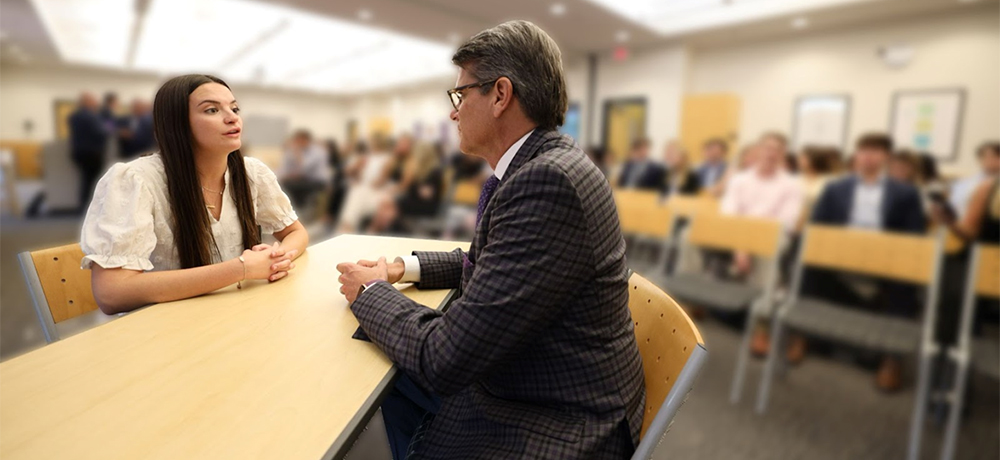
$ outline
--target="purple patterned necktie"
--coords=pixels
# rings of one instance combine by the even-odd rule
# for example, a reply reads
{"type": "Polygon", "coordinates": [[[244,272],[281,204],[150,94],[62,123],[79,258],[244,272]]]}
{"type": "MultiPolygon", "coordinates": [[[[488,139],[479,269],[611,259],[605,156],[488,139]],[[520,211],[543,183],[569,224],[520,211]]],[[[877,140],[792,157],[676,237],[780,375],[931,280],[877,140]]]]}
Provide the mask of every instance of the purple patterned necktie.
{"type": "Polygon", "coordinates": [[[484,184],[478,203],[476,224],[478,225],[482,217],[486,207],[497,187],[500,181],[495,175],[492,175],[484,184]]]}

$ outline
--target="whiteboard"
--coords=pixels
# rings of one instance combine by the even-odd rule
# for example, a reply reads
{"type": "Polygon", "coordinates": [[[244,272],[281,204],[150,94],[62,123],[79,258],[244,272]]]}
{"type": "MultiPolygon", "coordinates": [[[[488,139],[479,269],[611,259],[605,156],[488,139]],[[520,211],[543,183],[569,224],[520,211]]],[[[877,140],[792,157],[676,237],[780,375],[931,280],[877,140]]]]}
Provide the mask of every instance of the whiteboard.
{"type": "Polygon", "coordinates": [[[904,148],[929,153],[937,159],[950,160],[957,158],[957,146],[964,100],[964,91],[960,89],[942,89],[938,90],[898,92],[894,95],[893,106],[893,113],[890,123],[890,131],[898,148],[904,148]]]}
{"type": "Polygon", "coordinates": [[[793,135],[792,148],[797,152],[806,146],[827,147],[834,147],[843,151],[845,147],[849,116],[850,100],[847,95],[812,95],[800,97],[796,102],[793,126],[793,135]]]}

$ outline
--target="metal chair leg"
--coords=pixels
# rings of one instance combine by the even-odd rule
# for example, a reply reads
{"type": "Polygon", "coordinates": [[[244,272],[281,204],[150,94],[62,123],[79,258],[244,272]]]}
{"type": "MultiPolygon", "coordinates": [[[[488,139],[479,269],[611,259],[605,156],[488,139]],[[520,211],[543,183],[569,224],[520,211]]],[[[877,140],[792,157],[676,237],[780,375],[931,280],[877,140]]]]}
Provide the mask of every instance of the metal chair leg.
{"type": "Polygon", "coordinates": [[[740,401],[745,381],[746,368],[750,353],[750,344],[754,325],[756,318],[753,306],[748,310],[742,338],[738,354],[736,367],[733,378],[730,396],[730,402],[735,405],[740,401]]]}
{"type": "Polygon", "coordinates": [[[952,393],[954,397],[950,398],[948,416],[944,440],[941,455],[942,460],[952,460],[954,457],[959,429],[960,424],[961,412],[964,405],[964,400],[968,375],[968,357],[959,357],[957,373],[952,393]]]}
{"type": "Polygon", "coordinates": [[[930,369],[933,356],[932,350],[925,346],[921,348],[919,355],[920,359],[918,374],[918,385],[916,393],[911,424],[907,460],[919,460],[923,428],[923,424],[926,412],[927,398],[931,369],[930,369]]]}
{"type": "Polygon", "coordinates": [[[775,312],[771,334],[771,346],[768,355],[760,387],[759,386],[756,408],[757,414],[763,414],[767,408],[770,389],[773,381],[773,376],[779,353],[775,353],[781,340],[783,329],[780,319],[780,313],[775,312]]]}

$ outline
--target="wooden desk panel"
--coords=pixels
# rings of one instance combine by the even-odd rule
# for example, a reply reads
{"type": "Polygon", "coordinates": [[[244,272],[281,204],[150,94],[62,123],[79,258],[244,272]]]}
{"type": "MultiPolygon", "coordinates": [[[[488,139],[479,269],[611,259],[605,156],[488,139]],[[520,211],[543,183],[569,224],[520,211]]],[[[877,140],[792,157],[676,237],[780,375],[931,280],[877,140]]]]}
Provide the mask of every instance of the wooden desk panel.
{"type": "MultiPolygon", "coordinates": [[[[319,459],[334,451],[330,447],[371,411],[376,389],[394,373],[391,364],[374,345],[349,338],[359,325],[340,294],[335,263],[385,255],[391,258],[415,250],[449,250],[467,243],[356,236],[341,236],[311,247],[288,278],[273,284],[262,282],[245,283],[243,291],[230,287],[206,296],[153,306],[0,364],[0,456],[6,460],[56,458],[99,459],[210,459],[233,458],[260,459],[319,459]]],[[[451,291],[419,291],[409,287],[402,292],[419,302],[437,308],[451,291]]]]}

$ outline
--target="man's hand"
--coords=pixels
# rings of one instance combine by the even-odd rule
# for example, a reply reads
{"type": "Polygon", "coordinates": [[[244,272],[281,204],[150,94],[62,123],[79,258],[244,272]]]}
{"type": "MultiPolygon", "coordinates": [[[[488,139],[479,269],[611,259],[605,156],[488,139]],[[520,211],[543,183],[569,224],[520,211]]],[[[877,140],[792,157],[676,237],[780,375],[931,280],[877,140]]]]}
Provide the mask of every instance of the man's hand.
{"type": "Polygon", "coordinates": [[[339,279],[342,285],[340,291],[349,302],[353,302],[360,292],[361,287],[368,282],[376,280],[389,280],[388,269],[385,258],[381,257],[377,262],[364,261],[372,264],[372,266],[365,266],[358,264],[346,262],[337,265],[336,269],[342,273],[339,279]]]}
{"type": "MultiPolygon", "coordinates": [[[[405,266],[402,259],[397,257],[395,261],[387,265],[387,278],[383,278],[391,284],[399,282],[403,275],[405,270],[405,266]]],[[[378,261],[360,260],[357,264],[363,267],[370,268],[376,268],[378,261]]],[[[379,260],[385,261],[384,257],[379,260]]]]}

